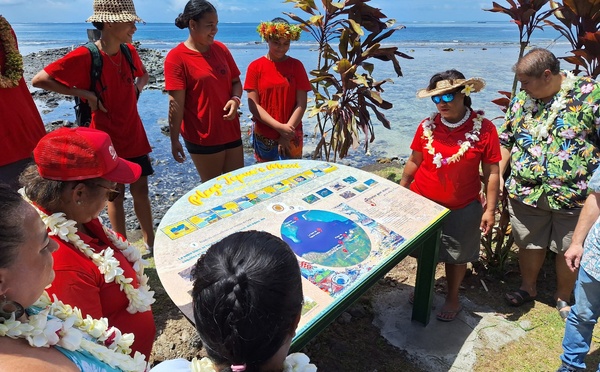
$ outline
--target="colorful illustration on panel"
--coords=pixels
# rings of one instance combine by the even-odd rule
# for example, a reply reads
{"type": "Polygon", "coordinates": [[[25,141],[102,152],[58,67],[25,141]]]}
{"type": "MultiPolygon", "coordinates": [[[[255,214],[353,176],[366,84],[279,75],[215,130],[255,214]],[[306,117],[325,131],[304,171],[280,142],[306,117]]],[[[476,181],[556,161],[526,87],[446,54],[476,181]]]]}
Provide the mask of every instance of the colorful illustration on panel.
{"type": "Polygon", "coordinates": [[[309,210],[294,213],[285,219],[281,228],[281,235],[299,257],[316,264],[332,267],[346,267],[356,265],[368,257],[371,251],[371,243],[369,237],[365,231],[353,221],[341,215],[327,211],[319,210],[309,210]]]}
{"type": "Polygon", "coordinates": [[[162,229],[162,230],[169,238],[173,240],[177,239],[194,231],[198,229],[188,221],[184,220],[184,221],[179,222],[169,225],[162,229]]]}
{"type": "Polygon", "coordinates": [[[202,228],[219,220],[220,218],[214,211],[210,210],[209,210],[197,214],[189,218],[189,221],[199,228],[202,228]]]}

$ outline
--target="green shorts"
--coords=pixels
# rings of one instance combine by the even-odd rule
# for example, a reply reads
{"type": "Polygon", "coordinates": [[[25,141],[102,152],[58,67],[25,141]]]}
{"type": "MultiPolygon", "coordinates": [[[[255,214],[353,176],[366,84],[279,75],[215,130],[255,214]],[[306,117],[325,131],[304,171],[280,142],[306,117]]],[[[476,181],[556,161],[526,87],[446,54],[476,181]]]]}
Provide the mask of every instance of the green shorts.
{"type": "Polygon", "coordinates": [[[556,253],[563,252],[567,250],[571,243],[572,235],[578,220],[581,208],[555,210],[550,208],[548,202],[546,195],[543,193],[538,202],[536,207],[531,206],[514,199],[509,198],[509,208],[510,220],[512,227],[512,233],[515,240],[515,244],[521,249],[543,249],[548,248],[556,253]]]}

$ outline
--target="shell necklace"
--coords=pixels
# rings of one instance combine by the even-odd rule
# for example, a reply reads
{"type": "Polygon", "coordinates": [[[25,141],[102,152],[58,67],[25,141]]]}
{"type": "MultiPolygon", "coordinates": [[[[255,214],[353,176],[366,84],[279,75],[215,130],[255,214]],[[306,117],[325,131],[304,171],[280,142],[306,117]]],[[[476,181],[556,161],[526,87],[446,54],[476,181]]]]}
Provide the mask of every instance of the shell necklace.
{"type": "Polygon", "coordinates": [[[549,113],[545,121],[542,117],[542,113],[539,118],[533,119],[534,110],[538,108],[531,97],[527,93],[525,102],[523,105],[523,111],[525,112],[524,121],[525,126],[533,138],[539,141],[547,138],[551,128],[561,111],[565,109],[567,102],[567,95],[575,87],[576,78],[570,71],[566,71],[565,79],[562,81],[560,90],[551,105],[549,113]]]}
{"type": "Polygon", "coordinates": [[[472,130],[465,134],[465,141],[461,143],[458,152],[451,156],[444,158],[438,151],[438,154],[433,146],[433,131],[435,128],[435,118],[438,113],[436,112],[432,113],[429,118],[425,119],[422,124],[423,132],[423,136],[427,141],[425,148],[429,154],[433,155],[434,157],[432,162],[439,168],[443,165],[449,165],[447,164],[458,162],[463,155],[472,147],[472,143],[479,141],[479,137],[483,119],[484,119],[482,111],[476,111],[477,116],[473,120],[474,124],[472,130]]]}
{"type": "Polygon", "coordinates": [[[468,108],[466,108],[466,111],[464,117],[459,121],[455,123],[451,123],[447,121],[444,117],[440,115],[441,121],[446,127],[453,129],[457,128],[464,124],[469,118],[472,111],[468,108]]]}
{"type": "Polygon", "coordinates": [[[107,318],[94,319],[88,316],[84,319],[79,308],[62,303],[54,296],[53,302],[45,291],[33,306],[42,309],[39,313],[28,316],[28,321],[23,322],[15,319],[14,312],[10,319],[0,320],[0,337],[6,336],[14,339],[25,338],[32,347],[48,347],[56,345],[68,350],[75,351],[82,350],[87,352],[97,359],[111,366],[116,367],[124,371],[145,371],[147,365],[143,354],[136,351],[133,357],[129,355],[135,338],[133,334],[122,334],[120,330],[114,327],[109,327],[107,318]]]}
{"type": "Polygon", "coordinates": [[[132,265],[138,279],[139,287],[135,288],[131,283],[132,279],[124,276],[124,271],[120,266],[120,262],[115,258],[113,249],[108,247],[97,253],[79,237],[75,221],[67,219],[64,213],[60,212],[48,215],[41,210],[27,198],[23,189],[20,189],[22,197],[34,207],[42,219],[50,235],[58,236],[62,240],[71,244],[95,263],[107,283],[116,282],[129,300],[128,312],[133,314],[150,310],[150,305],[155,302],[154,293],[148,285],[148,278],[143,269],[150,264],[142,256],[146,251],[142,251],[121,238],[113,231],[102,225],[106,235],[112,243],[125,257],[132,265]]]}

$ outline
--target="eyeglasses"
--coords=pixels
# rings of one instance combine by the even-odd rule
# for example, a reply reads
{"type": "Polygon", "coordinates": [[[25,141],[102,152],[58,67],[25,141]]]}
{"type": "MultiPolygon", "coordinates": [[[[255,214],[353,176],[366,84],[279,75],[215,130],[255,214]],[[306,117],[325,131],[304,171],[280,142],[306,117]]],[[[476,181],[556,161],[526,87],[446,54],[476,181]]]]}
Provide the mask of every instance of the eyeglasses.
{"type": "Polygon", "coordinates": [[[95,186],[103,188],[107,190],[107,198],[109,202],[113,202],[120,194],[120,191],[116,190],[100,184],[94,184],[95,186]]]}
{"type": "Polygon", "coordinates": [[[455,97],[455,93],[445,93],[447,94],[433,96],[431,97],[432,101],[436,104],[438,104],[442,101],[448,103],[453,101],[455,97]]]}

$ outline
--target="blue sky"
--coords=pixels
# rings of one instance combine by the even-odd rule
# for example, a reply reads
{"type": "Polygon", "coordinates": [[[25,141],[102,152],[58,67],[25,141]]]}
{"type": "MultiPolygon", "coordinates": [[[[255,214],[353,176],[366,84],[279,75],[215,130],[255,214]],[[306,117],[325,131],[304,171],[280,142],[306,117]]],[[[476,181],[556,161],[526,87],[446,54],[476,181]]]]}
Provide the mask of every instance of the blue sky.
{"type": "MultiPolygon", "coordinates": [[[[398,22],[429,21],[435,22],[452,21],[509,21],[508,16],[484,11],[481,9],[492,7],[492,1],[464,0],[372,0],[369,4],[380,9],[390,18],[395,18],[398,22]]],[[[92,6],[93,0],[0,0],[0,13],[12,23],[39,22],[84,22],[92,13],[92,6]]],[[[303,11],[294,8],[292,3],[285,3],[281,0],[215,0],[211,1],[218,11],[220,22],[257,22],[274,18],[284,12],[291,12],[303,16],[303,11]]],[[[188,0],[134,0],[138,15],[147,22],[173,22],[175,18],[183,9],[188,0]]],[[[499,4],[506,4],[506,1],[499,0],[499,4]]]]}

